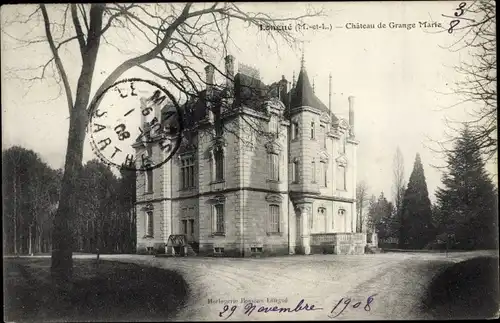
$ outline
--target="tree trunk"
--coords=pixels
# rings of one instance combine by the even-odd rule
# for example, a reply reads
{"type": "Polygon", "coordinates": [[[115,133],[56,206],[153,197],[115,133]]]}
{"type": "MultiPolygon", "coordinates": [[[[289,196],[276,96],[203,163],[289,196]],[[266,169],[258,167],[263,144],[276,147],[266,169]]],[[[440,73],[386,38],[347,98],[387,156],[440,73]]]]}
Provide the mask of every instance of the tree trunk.
{"type": "MultiPolygon", "coordinates": [[[[76,200],[77,184],[80,174],[82,166],[83,148],[87,118],[86,111],[86,103],[82,106],[75,105],[70,118],[70,125],[65,165],[65,169],[62,181],[59,206],[54,218],[53,234],[52,239],[52,257],[51,272],[54,282],[62,284],[71,280],[72,276],[72,253],[74,245],[72,227],[72,222],[75,217],[76,211],[76,200]]],[[[79,102],[77,94],[77,104],[79,102]]]]}
{"type": "Polygon", "coordinates": [[[74,106],[70,107],[70,123],[66,157],[58,209],[54,219],[54,229],[52,239],[53,244],[51,274],[55,283],[68,286],[67,282],[72,278],[72,255],[74,244],[71,224],[77,212],[76,207],[76,190],[82,166],[83,147],[88,119],[88,114],[87,110],[89,102],[93,75],[100,43],[104,8],[104,4],[92,4],[89,13],[90,19],[89,30],[86,43],[81,49],[82,53],[82,66],[76,89],[76,95],[74,106]]]}
{"type": "Polygon", "coordinates": [[[33,255],[32,240],[33,236],[32,238],[32,230],[33,224],[32,222],[29,226],[29,231],[28,238],[29,236],[28,247],[28,252],[31,257],[33,255]]]}
{"type": "Polygon", "coordinates": [[[42,253],[42,231],[41,229],[39,231],[38,229],[37,245],[37,249],[36,247],[37,253],[42,253]]]}

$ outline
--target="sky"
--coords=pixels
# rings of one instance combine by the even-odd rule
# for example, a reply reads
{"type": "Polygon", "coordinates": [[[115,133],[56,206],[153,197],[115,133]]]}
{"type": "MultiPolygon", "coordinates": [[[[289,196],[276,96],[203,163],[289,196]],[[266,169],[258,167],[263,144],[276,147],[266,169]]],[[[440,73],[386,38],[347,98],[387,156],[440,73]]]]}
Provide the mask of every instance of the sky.
{"type": "MultiPolygon", "coordinates": [[[[299,74],[302,48],[304,52],[305,66],[310,79],[314,81],[316,94],[327,106],[329,93],[328,78],[332,74],[332,111],[339,117],[348,118],[348,96],[355,96],[355,130],[358,141],[358,181],[365,180],[372,194],[379,195],[382,190],[387,197],[391,197],[393,160],[396,149],[400,148],[404,157],[405,177],[408,182],[417,152],[421,155],[431,200],[435,200],[434,194],[441,181],[441,172],[431,165],[444,165],[441,156],[431,151],[432,140],[443,140],[445,131],[444,116],[458,121],[466,119],[468,106],[449,108],[461,99],[451,94],[453,84],[461,78],[452,67],[469,58],[467,51],[454,52],[446,48],[459,38],[459,32],[447,32],[451,19],[441,15],[453,15],[459,2],[446,1],[418,2],[358,2],[306,3],[254,3],[241,4],[245,10],[281,17],[294,17],[302,14],[308,9],[324,9],[324,16],[309,19],[307,24],[326,26],[324,30],[298,30],[297,21],[291,21],[292,33],[297,42],[291,47],[279,41],[277,47],[265,32],[256,27],[236,22],[229,31],[234,42],[229,48],[229,54],[235,56],[236,66],[241,63],[257,68],[264,83],[269,84],[278,80],[284,75],[291,82],[293,73],[299,74]],[[440,23],[441,27],[420,28],[421,22],[440,23]],[[352,28],[361,24],[373,24],[375,28],[352,28]],[[397,28],[403,24],[408,24],[411,28],[397,28]],[[385,28],[378,28],[379,23],[385,24],[385,28]]],[[[2,138],[3,150],[15,144],[34,150],[52,167],[59,168],[64,164],[69,122],[65,96],[60,94],[58,86],[50,79],[39,82],[29,82],[17,76],[34,77],[33,72],[26,69],[42,65],[51,57],[47,43],[41,42],[19,48],[23,40],[43,36],[43,23],[35,16],[23,24],[5,25],[19,12],[28,15],[36,8],[28,5],[2,6],[2,81],[2,138]]],[[[117,33],[108,35],[108,44],[101,46],[94,75],[93,91],[115,67],[136,52],[143,52],[151,48],[137,36],[117,33]]],[[[81,64],[77,43],[72,42],[61,53],[74,93],[81,64]]],[[[48,8],[52,20],[61,19],[62,5],[53,5],[48,8]]],[[[132,70],[122,77],[146,77],[156,80],[142,70],[132,70]]],[[[87,136],[83,162],[94,158],[87,136]]],[[[223,54],[217,51],[209,56],[223,69],[223,54]]],[[[202,73],[204,65],[192,65],[202,73]]],[[[46,72],[48,76],[55,74],[50,66],[46,72]]],[[[497,166],[489,165],[491,171],[497,166]]]]}

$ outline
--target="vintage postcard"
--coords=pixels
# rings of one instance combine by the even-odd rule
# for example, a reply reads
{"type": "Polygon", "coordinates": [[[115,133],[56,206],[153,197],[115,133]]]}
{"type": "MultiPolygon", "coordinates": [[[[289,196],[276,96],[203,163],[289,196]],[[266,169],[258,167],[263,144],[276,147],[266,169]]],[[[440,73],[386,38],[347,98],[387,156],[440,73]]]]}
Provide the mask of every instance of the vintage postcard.
{"type": "Polygon", "coordinates": [[[498,227],[496,2],[487,0],[470,1],[375,1],[254,3],[250,2],[13,4],[1,6],[3,210],[4,320],[9,322],[82,321],[169,321],[378,320],[499,318],[498,227]]]}

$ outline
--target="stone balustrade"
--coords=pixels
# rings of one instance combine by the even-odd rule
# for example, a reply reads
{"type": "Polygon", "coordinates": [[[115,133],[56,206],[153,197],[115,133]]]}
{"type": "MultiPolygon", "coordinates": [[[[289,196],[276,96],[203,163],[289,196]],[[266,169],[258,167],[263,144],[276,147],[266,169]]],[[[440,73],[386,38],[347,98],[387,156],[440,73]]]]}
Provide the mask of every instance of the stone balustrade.
{"type": "Polygon", "coordinates": [[[363,233],[321,233],[317,234],[311,234],[311,248],[312,253],[322,253],[345,254],[363,254],[366,244],[366,235],[363,233]]]}

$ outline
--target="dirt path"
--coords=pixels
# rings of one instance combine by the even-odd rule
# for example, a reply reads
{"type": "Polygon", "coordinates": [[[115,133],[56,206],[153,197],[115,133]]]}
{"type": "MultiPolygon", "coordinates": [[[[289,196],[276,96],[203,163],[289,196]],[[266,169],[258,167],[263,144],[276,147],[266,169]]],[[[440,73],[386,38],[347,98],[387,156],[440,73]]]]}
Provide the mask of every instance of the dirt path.
{"type": "Polygon", "coordinates": [[[332,319],[358,319],[367,320],[390,319],[428,319],[420,310],[420,298],[433,275],[451,263],[461,261],[478,255],[471,253],[451,254],[447,256],[442,254],[389,253],[375,255],[349,256],[317,255],[257,259],[171,258],[154,258],[150,256],[123,255],[101,256],[105,259],[139,263],[162,268],[178,270],[188,282],[190,290],[189,301],[177,315],[176,320],[268,320],[299,320],[332,319]],[[274,307],[289,307],[292,311],[302,299],[308,304],[322,309],[309,311],[305,310],[291,313],[266,312],[258,312],[259,306],[274,307]],[[253,301],[257,306],[251,314],[245,314],[245,304],[241,302],[242,298],[253,301]],[[273,303],[269,298],[286,299],[281,304],[273,303]],[[233,301],[224,313],[224,301],[233,301]],[[332,309],[342,299],[342,303],[331,313],[332,309]]]}

